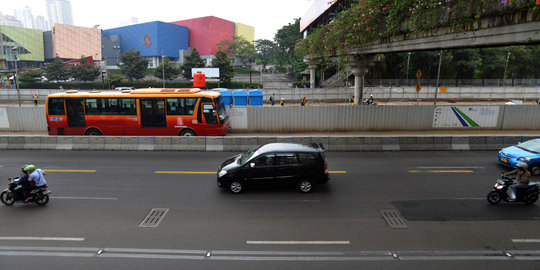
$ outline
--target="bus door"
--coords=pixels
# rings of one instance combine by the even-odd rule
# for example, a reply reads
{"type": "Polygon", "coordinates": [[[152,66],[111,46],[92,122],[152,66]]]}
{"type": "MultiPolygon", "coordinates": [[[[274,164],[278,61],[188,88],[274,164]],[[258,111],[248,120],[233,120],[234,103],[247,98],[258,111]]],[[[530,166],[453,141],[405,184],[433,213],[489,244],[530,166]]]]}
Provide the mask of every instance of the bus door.
{"type": "Polygon", "coordinates": [[[81,98],[75,98],[71,99],[65,99],[67,113],[68,123],[68,128],[82,128],[86,127],[84,109],[83,99],[81,98]]]}
{"type": "Polygon", "coordinates": [[[141,128],[165,128],[167,127],[165,110],[166,112],[165,99],[149,98],[140,98],[141,110],[141,128]]]}
{"type": "Polygon", "coordinates": [[[218,124],[218,120],[217,113],[212,103],[202,103],[202,110],[206,123],[206,124],[213,125],[218,124]]]}

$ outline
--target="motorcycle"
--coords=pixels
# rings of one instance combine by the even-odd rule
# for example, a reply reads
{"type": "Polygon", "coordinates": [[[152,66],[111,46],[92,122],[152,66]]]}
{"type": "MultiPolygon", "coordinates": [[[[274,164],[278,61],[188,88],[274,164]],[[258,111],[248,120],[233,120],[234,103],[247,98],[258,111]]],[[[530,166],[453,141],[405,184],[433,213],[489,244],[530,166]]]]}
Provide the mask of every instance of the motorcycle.
{"type": "Polygon", "coordinates": [[[7,206],[12,206],[15,202],[28,203],[35,203],[41,206],[43,206],[47,204],[49,200],[49,195],[51,192],[49,191],[47,186],[42,187],[35,189],[30,192],[31,199],[27,201],[23,194],[22,186],[18,182],[19,178],[17,177],[13,179],[8,178],[9,184],[8,188],[3,190],[0,195],[0,201],[7,206]]]}
{"type": "Polygon", "coordinates": [[[497,179],[497,181],[492,189],[492,191],[488,193],[487,198],[488,202],[493,205],[497,204],[503,200],[507,202],[523,202],[528,205],[535,203],[539,199],[540,186],[540,182],[530,182],[527,188],[525,189],[518,188],[516,191],[516,200],[510,200],[508,195],[511,190],[512,183],[516,180],[506,177],[501,178],[503,179],[497,179]]]}

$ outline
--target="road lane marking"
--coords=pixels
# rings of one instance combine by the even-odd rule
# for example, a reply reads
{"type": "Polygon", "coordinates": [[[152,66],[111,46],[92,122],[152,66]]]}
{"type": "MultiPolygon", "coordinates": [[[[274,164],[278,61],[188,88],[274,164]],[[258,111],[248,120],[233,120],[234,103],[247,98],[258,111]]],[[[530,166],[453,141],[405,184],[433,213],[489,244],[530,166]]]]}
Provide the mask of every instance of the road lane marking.
{"type": "Polygon", "coordinates": [[[321,201],[319,200],[241,200],[241,202],[252,203],[317,203],[321,201]]]}
{"type": "Polygon", "coordinates": [[[85,170],[67,169],[44,169],[45,172],[74,172],[89,173],[93,173],[97,171],[95,170],[85,170]]]}
{"type": "Polygon", "coordinates": [[[349,245],[351,241],[246,241],[246,244],[255,245],[349,245]]]}
{"type": "Polygon", "coordinates": [[[118,200],[118,198],[114,198],[100,197],[58,197],[54,196],[53,198],[51,195],[51,199],[58,199],[75,200],[118,200]]]}
{"type": "Polygon", "coordinates": [[[474,170],[409,170],[409,173],[420,173],[424,172],[433,173],[474,173],[474,170]]]}
{"type": "Polygon", "coordinates": [[[6,240],[29,241],[83,241],[86,239],[83,237],[32,237],[28,236],[24,237],[4,236],[0,236],[0,240],[6,240]]]}
{"type": "Polygon", "coordinates": [[[450,251],[438,250],[410,251],[356,251],[352,250],[348,251],[274,251],[196,250],[141,249],[137,248],[108,248],[68,247],[18,246],[0,246],[0,256],[31,256],[58,257],[86,257],[94,259],[101,258],[124,258],[170,260],[203,260],[226,261],[329,261],[390,261],[394,260],[409,261],[426,261],[430,262],[443,261],[500,261],[504,260],[521,261],[540,261],[540,250],[514,250],[510,251],[500,250],[454,250],[450,251]]]}
{"type": "Polygon", "coordinates": [[[517,243],[540,243],[540,239],[512,239],[512,242],[517,243]]]}
{"type": "MultiPolygon", "coordinates": [[[[158,174],[217,174],[217,172],[215,171],[156,171],[153,173],[158,174]]],[[[334,174],[345,174],[348,172],[346,171],[329,171],[329,173],[334,174]]]]}

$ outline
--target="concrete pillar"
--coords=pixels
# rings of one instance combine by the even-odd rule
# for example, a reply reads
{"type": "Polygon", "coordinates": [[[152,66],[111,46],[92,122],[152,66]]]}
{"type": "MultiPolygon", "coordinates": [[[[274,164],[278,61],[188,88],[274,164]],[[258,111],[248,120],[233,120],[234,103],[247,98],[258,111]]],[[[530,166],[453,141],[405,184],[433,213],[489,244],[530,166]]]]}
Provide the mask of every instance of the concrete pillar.
{"type": "Polygon", "coordinates": [[[310,73],[310,88],[315,88],[316,73],[316,69],[317,65],[315,64],[311,64],[309,65],[310,73]]]}
{"type": "Polygon", "coordinates": [[[365,75],[368,71],[368,67],[372,66],[380,59],[379,55],[360,55],[356,56],[351,56],[349,59],[349,64],[351,69],[351,73],[355,76],[354,99],[355,105],[361,105],[363,100],[364,80],[365,75]]]}

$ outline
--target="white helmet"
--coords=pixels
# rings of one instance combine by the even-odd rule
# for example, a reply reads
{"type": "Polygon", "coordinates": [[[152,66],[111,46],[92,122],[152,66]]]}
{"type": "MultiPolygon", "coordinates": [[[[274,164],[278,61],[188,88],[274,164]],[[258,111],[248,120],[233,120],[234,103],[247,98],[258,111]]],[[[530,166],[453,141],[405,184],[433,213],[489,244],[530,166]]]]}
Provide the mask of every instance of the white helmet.
{"type": "Polygon", "coordinates": [[[528,167],[528,165],[526,163],[520,162],[521,163],[517,163],[516,166],[517,168],[521,168],[526,170],[528,167]]]}

